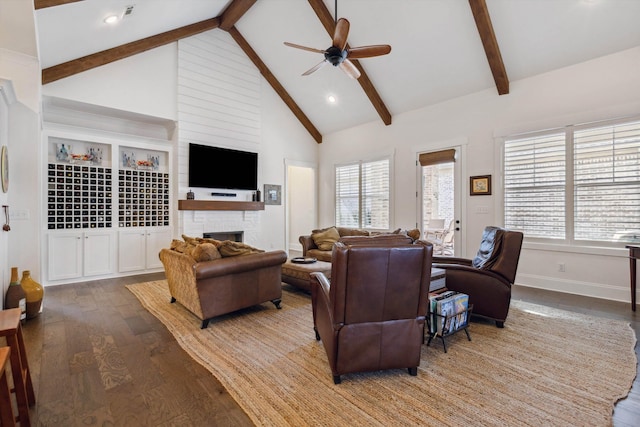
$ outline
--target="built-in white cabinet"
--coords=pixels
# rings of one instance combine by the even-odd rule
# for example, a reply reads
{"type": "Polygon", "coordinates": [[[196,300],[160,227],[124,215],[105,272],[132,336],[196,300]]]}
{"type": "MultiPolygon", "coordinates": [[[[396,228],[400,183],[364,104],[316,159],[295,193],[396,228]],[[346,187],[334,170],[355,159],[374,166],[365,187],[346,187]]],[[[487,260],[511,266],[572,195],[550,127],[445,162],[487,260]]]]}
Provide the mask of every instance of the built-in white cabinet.
{"type": "Polygon", "coordinates": [[[48,255],[48,277],[50,281],[54,281],[113,274],[114,232],[109,230],[102,231],[85,231],[49,233],[47,249],[48,255]]]}
{"type": "Polygon", "coordinates": [[[47,282],[61,283],[157,270],[163,268],[158,256],[160,249],[169,245],[172,237],[171,227],[170,168],[171,150],[170,145],[126,137],[121,141],[111,136],[72,133],[56,130],[45,134],[47,154],[45,192],[47,210],[43,218],[44,233],[48,240],[43,257],[48,273],[47,282]]]}
{"type": "Polygon", "coordinates": [[[171,240],[171,230],[166,228],[139,228],[135,229],[128,229],[119,231],[119,266],[118,268],[120,273],[148,270],[162,267],[158,254],[163,247],[168,247],[171,240]]]}

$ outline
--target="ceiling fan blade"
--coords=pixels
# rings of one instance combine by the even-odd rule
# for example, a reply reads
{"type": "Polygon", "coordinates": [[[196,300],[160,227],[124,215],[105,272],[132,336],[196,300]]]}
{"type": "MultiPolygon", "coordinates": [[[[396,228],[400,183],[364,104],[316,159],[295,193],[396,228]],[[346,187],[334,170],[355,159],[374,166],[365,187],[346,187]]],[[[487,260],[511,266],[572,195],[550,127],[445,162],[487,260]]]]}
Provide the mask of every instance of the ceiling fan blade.
{"type": "Polygon", "coordinates": [[[323,50],[317,49],[296,44],[288,42],[284,42],[285,45],[291,47],[295,48],[312,52],[324,54],[326,52],[323,50]]]}
{"type": "Polygon", "coordinates": [[[313,67],[302,74],[302,76],[306,76],[316,71],[326,65],[327,61],[325,60],[324,60],[313,67]]]}
{"type": "Polygon", "coordinates": [[[346,59],[338,66],[348,75],[348,76],[354,79],[358,79],[359,78],[361,74],[360,72],[350,60],[346,59]]]}
{"type": "Polygon", "coordinates": [[[371,57],[379,56],[388,54],[391,50],[391,46],[387,45],[372,45],[370,46],[366,46],[350,48],[348,50],[347,58],[356,59],[366,58],[371,57]]]}
{"type": "Polygon", "coordinates": [[[350,26],[350,24],[348,20],[344,18],[340,18],[337,22],[334,34],[333,41],[333,46],[337,48],[341,51],[345,49],[347,42],[348,35],[350,26]]]}

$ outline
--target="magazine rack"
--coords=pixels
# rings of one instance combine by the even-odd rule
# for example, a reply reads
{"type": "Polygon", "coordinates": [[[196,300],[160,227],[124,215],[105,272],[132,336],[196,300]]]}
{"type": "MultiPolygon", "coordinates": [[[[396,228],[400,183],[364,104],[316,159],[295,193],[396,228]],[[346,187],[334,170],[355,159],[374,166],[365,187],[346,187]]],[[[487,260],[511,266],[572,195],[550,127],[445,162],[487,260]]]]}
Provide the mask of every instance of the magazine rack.
{"type": "MultiPolygon", "coordinates": [[[[468,329],[469,321],[473,307],[472,303],[467,309],[458,313],[450,315],[444,315],[436,313],[433,313],[435,319],[439,318],[442,319],[443,325],[450,325],[453,323],[452,327],[444,328],[448,331],[440,333],[436,332],[429,332],[429,338],[427,342],[428,347],[435,336],[437,336],[441,338],[443,344],[444,352],[447,353],[445,338],[458,332],[464,330],[469,341],[472,341],[468,329]]],[[[427,318],[427,330],[431,331],[431,317],[430,314],[427,318]]]]}

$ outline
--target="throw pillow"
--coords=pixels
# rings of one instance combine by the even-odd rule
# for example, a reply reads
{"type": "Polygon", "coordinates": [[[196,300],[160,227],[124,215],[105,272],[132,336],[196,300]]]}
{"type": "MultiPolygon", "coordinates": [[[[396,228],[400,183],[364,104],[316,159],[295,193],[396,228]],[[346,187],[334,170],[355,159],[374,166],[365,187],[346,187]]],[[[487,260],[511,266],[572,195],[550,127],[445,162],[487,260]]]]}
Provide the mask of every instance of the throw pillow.
{"type": "Polygon", "coordinates": [[[340,239],[340,235],[338,231],[334,226],[324,231],[318,233],[312,234],[312,238],[317,247],[321,250],[332,250],[333,245],[340,239]]]}
{"type": "Polygon", "coordinates": [[[252,254],[257,253],[261,253],[265,252],[265,251],[240,242],[227,241],[222,241],[218,249],[222,257],[228,257],[235,256],[252,254]]]}
{"type": "Polygon", "coordinates": [[[194,246],[198,244],[199,243],[197,239],[183,234],[182,237],[183,239],[187,244],[194,245],[194,246]]]}
{"type": "Polygon", "coordinates": [[[369,231],[365,230],[351,228],[341,227],[336,227],[336,228],[338,232],[341,237],[348,236],[367,236],[370,234],[369,231]]]}
{"type": "Polygon", "coordinates": [[[405,233],[415,241],[419,239],[420,239],[421,233],[419,229],[413,229],[408,231],[405,233]]]}
{"type": "Polygon", "coordinates": [[[201,243],[210,243],[216,246],[217,249],[222,243],[222,241],[210,238],[197,238],[198,242],[201,243]]]}
{"type": "Polygon", "coordinates": [[[187,247],[187,244],[183,241],[175,239],[173,239],[170,245],[170,249],[175,251],[177,252],[184,253],[187,247]]]}
{"type": "Polygon", "coordinates": [[[214,260],[218,259],[222,257],[220,253],[214,244],[210,243],[201,243],[195,246],[191,246],[189,253],[196,262],[201,262],[214,260]]]}

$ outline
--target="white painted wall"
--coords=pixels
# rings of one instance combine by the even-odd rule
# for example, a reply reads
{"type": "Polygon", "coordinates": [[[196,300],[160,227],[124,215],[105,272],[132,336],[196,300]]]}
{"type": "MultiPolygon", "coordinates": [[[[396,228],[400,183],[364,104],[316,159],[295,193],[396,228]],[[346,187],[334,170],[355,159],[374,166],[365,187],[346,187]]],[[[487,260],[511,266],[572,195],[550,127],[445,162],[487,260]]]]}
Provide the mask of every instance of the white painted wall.
{"type": "MultiPolygon", "coordinates": [[[[462,255],[474,256],[483,228],[487,225],[501,225],[501,185],[498,137],[517,133],[623,116],[637,115],[640,111],[640,47],[520,81],[512,82],[509,96],[498,96],[494,88],[425,108],[393,116],[393,124],[389,126],[374,122],[325,136],[320,148],[319,193],[319,226],[334,224],[333,168],[336,163],[355,160],[372,153],[393,149],[395,153],[394,209],[395,227],[410,228],[416,221],[415,147],[435,146],[441,141],[467,139],[465,169],[463,173],[466,220],[460,227],[467,236],[462,255]],[[468,197],[468,176],[493,174],[493,196],[468,197]],[[481,205],[489,207],[489,214],[475,214],[476,208],[481,205]]],[[[516,283],[624,301],[630,301],[627,250],[594,249],[587,253],[576,253],[569,248],[528,246],[523,250],[516,283]],[[566,273],[556,272],[558,262],[566,263],[566,273]]]]}
{"type": "Polygon", "coordinates": [[[176,105],[177,93],[176,89],[177,63],[177,43],[172,43],[136,55],[59,80],[43,85],[42,94],[101,106],[173,120],[177,119],[176,105]]]}
{"type": "MultiPolygon", "coordinates": [[[[23,270],[31,270],[31,274],[35,281],[40,281],[40,243],[38,231],[40,204],[38,178],[41,174],[39,151],[40,131],[39,111],[40,107],[40,71],[37,59],[25,54],[5,49],[0,49],[0,78],[11,83],[16,99],[9,108],[7,114],[6,143],[9,153],[9,192],[3,196],[3,204],[7,204],[12,213],[19,212],[25,214],[19,219],[14,217],[11,223],[11,230],[0,238],[0,244],[8,249],[0,254],[0,282],[3,290],[9,285],[9,267],[18,267],[20,276],[23,270]]],[[[25,13],[33,18],[28,6],[25,13]]],[[[4,10],[4,4],[0,9],[0,15],[4,10]]],[[[4,21],[0,17],[0,24],[4,21]]]]}

